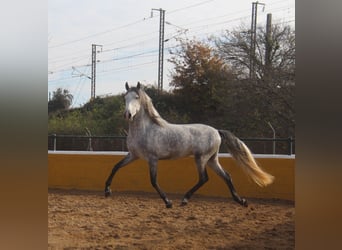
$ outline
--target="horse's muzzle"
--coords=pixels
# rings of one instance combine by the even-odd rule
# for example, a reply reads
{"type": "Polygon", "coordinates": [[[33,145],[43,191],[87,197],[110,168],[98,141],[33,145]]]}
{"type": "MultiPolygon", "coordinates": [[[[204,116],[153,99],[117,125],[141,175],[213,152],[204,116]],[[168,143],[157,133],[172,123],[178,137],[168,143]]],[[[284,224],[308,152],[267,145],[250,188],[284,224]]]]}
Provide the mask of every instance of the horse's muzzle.
{"type": "Polygon", "coordinates": [[[133,120],[133,118],[130,112],[129,111],[125,111],[124,114],[124,118],[127,120],[133,120]]]}

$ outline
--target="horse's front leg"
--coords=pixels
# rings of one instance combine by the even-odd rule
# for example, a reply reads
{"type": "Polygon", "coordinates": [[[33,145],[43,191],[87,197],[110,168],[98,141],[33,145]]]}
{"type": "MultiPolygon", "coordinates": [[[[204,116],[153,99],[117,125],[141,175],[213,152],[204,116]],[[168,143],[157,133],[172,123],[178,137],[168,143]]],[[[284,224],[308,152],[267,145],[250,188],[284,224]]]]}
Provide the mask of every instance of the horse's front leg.
{"type": "Polygon", "coordinates": [[[111,193],[110,186],[112,182],[112,180],[116,172],[121,168],[125,166],[131,162],[137,159],[137,157],[135,157],[130,153],[128,153],[123,159],[114,166],[111,173],[107,179],[105,185],[105,197],[107,197],[112,194],[111,193]]]}
{"type": "Polygon", "coordinates": [[[167,198],[165,193],[161,190],[157,182],[157,164],[158,160],[156,159],[151,159],[150,161],[149,159],[150,174],[150,178],[152,186],[156,189],[160,196],[162,198],[166,205],[166,208],[172,208],[172,201],[167,198]]]}

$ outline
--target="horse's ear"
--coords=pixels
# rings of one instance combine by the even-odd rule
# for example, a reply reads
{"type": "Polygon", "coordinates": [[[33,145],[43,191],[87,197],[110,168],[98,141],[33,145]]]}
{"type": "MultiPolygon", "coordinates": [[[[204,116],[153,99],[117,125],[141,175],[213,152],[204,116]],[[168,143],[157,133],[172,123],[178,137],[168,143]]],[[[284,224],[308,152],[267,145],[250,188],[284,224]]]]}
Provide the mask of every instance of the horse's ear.
{"type": "Polygon", "coordinates": [[[138,81],[137,85],[137,89],[140,89],[141,85],[139,81],[138,81]]]}
{"type": "Polygon", "coordinates": [[[127,90],[128,91],[129,90],[129,86],[127,81],[125,84],[126,91],[127,90]]]}

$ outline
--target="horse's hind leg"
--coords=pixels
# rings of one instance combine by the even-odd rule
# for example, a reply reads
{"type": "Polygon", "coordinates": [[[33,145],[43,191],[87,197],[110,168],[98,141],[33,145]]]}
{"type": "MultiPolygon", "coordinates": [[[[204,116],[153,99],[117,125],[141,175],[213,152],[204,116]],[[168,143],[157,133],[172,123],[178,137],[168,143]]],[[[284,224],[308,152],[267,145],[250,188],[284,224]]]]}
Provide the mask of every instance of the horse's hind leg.
{"type": "Polygon", "coordinates": [[[172,208],[172,201],[167,198],[165,193],[162,191],[157,182],[157,160],[151,160],[149,161],[150,171],[150,178],[152,186],[154,187],[159,194],[161,198],[162,198],[166,205],[166,208],[172,208]]]}
{"type": "Polygon", "coordinates": [[[183,199],[181,203],[182,206],[186,205],[193,194],[195,192],[208,181],[208,175],[205,167],[206,163],[202,156],[195,156],[195,159],[199,177],[198,183],[194,186],[185,194],[183,199]]]}
{"type": "Polygon", "coordinates": [[[217,154],[216,153],[208,162],[208,166],[212,168],[221,178],[223,178],[229,188],[232,195],[233,199],[241,205],[247,207],[248,205],[247,201],[243,198],[240,197],[237,193],[233,185],[232,180],[229,173],[225,171],[219,163],[217,154]]]}

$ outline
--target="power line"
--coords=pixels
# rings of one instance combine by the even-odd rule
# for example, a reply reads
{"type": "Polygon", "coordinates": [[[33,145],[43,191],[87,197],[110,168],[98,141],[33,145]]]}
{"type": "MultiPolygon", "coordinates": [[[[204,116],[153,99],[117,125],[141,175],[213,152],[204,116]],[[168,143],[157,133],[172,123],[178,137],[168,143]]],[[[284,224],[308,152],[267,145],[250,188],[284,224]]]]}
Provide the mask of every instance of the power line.
{"type": "Polygon", "coordinates": [[[195,7],[205,4],[209,2],[215,1],[213,0],[208,0],[206,1],[205,1],[195,4],[185,7],[169,11],[168,13],[170,14],[180,11],[195,7]]]}
{"type": "MultiPolygon", "coordinates": [[[[59,47],[74,43],[88,39],[93,37],[102,35],[119,30],[145,21],[154,17],[145,17],[145,18],[137,20],[127,24],[111,29],[96,33],[77,39],[69,41],[55,45],[48,47],[50,49],[59,47]]],[[[174,13],[183,10],[195,7],[214,1],[215,0],[208,0],[196,4],[181,8],[170,11],[169,13],[174,13]]]]}
{"type": "Polygon", "coordinates": [[[129,70],[136,68],[138,68],[142,66],[145,66],[150,64],[154,64],[158,61],[157,60],[154,60],[150,61],[137,64],[126,66],[115,68],[109,70],[105,70],[98,73],[101,75],[101,76],[106,73],[111,72],[111,73],[113,72],[117,72],[129,70]]]}
{"type": "MultiPolygon", "coordinates": [[[[72,104],[73,106],[76,102],[77,103],[79,97],[82,90],[83,90],[85,78],[80,77],[78,84],[75,90],[75,92],[77,93],[76,95],[76,99],[75,97],[72,104]]],[[[84,72],[83,73],[81,72],[82,75],[88,75],[85,73],[87,69],[89,72],[89,68],[85,68],[84,72]]]]}
{"type": "MultiPolygon", "coordinates": [[[[114,51],[120,49],[127,48],[131,46],[139,45],[144,42],[146,42],[150,40],[154,40],[151,38],[140,42],[129,45],[119,47],[115,48],[110,48],[105,50],[104,52],[114,51]]],[[[227,23],[232,22],[232,21],[242,19],[247,17],[238,17],[238,18],[220,22],[198,26],[199,27],[205,27],[227,23]]],[[[223,17],[228,15],[224,15],[222,16],[211,18],[206,18],[190,23],[184,25],[189,25],[195,23],[211,20],[223,17]]],[[[152,33],[148,34],[144,34],[126,39],[113,43],[108,44],[109,45],[117,43],[124,42],[130,40],[134,38],[150,35],[152,33]]],[[[70,60],[69,58],[65,58],[65,56],[58,60],[56,59],[48,62],[51,63],[55,62],[54,63],[70,60]]],[[[88,57],[88,55],[80,55],[82,56],[74,57],[73,60],[78,59],[78,61],[83,59],[84,58],[88,57]]],[[[194,5],[172,11],[173,12],[177,11],[178,10],[186,9],[191,7],[200,5],[201,3],[194,5]]],[[[276,11],[285,9],[289,9],[288,8],[287,6],[275,9],[276,11]]],[[[239,13],[245,12],[245,10],[241,11],[229,14],[229,15],[239,13]]],[[[65,66],[65,65],[61,66],[57,66],[57,69],[50,71],[55,71],[59,68],[65,66]]],[[[105,32],[100,32],[92,35],[90,36],[95,36],[96,34],[100,34],[105,32]]],[[[129,25],[133,25],[133,23],[125,25],[120,27],[124,27],[129,25]]],[[[192,28],[188,28],[188,30],[191,29],[195,29],[198,27],[194,27],[192,28]]],[[[67,64],[71,65],[69,64],[73,64],[76,62],[72,62],[67,64]]],[[[205,1],[201,4],[209,2],[205,1]]],[[[277,2],[275,3],[280,3],[281,1],[277,2]]],[[[106,43],[106,47],[108,48],[107,44],[106,43]]],[[[154,32],[152,34],[156,33],[154,32]]],[[[86,50],[81,50],[84,51],[86,50]]]]}
{"type": "MultiPolygon", "coordinates": [[[[217,31],[211,31],[203,33],[203,28],[210,28],[217,25],[228,23],[243,19],[249,16],[243,16],[245,17],[240,17],[232,19],[225,20],[220,22],[210,23],[203,25],[188,28],[189,31],[188,34],[198,34],[197,30],[201,30],[200,34],[205,34],[216,32],[217,31]]],[[[63,67],[76,64],[74,63],[80,61],[84,58],[88,57],[88,55],[80,55],[80,56],[72,58],[74,61],[55,67],[54,70],[50,69],[51,73],[55,73],[70,70],[70,68],[64,69],[59,68],[63,67]]],[[[114,60],[122,60],[132,58],[149,54],[154,54],[155,50],[145,51],[139,52],[135,54],[112,59],[104,60],[100,63],[110,62],[114,60]]],[[[151,41],[155,38],[151,38],[142,41],[114,48],[109,48],[103,51],[103,53],[109,53],[109,52],[123,49],[137,46],[141,45],[145,42],[151,41]]],[[[227,16],[227,15],[211,18],[207,18],[190,23],[186,24],[189,25],[203,21],[209,20],[213,20],[227,16]]],[[[206,3],[211,1],[204,1],[200,3],[195,5],[194,5],[174,10],[171,12],[174,12],[193,7],[202,4],[206,3]]],[[[51,62],[60,62],[64,61],[69,60],[68,58],[64,59],[63,57],[57,60],[51,62]]],[[[157,32],[152,32],[154,33],[144,34],[137,36],[131,38],[136,38],[146,36],[157,32]]],[[[275,9],[278,11],[289,7],[283,7],[275,9]]],[[[85,67],[89,66],[89,64],[77,66],[80,67],[85,67]]],[[[125,39],[118,42],[114,42],[117,43],[126,41],[131,39],[125,39]]],[[[123,27],[129,25],[134,25],[131,23],[120,27],[123,27]]],[[[100,32],[92,35],[100,34],[105,32],[100,32]]],[[[174,33],[173,38],[179,33],[174,33]]],[[[291,20],[286,22],[293,22],[291,20]]],[[[244,12],[243,10],[239,12],[244,12]]],[[[281,22],[285,23],[286,21],[281,22]]]]}
{"type": "Polygon", "coordinates": [[[48,47],[49,49],[54,48],[60,47],[63,46],[74,43],[91,38],[97,36],[102,35],[128,27],[144,21],[148,19],[145,18],[144,19],[135,21],[131,23],[124,25],[108,30],[101,32],[100,32],[86,36],[81,38],[66,42],[52,46],[48,47]]]}
{"type": "MultiPolygon", "coordinates": [[[[109,62],[117,61],[119,60],[123,60],[131,58],[138,57],[152,53],[156,53],[159,51],[157,50],[153,50],[145,52],[142,53],[125,56],[126,57],[116,58],[112,59],[98,62],[98,64],[103,64],[109,62]]],[[[56,71],[55,73],[59,73],[63,71],[68,71],[72,70],[72,68],[77,68],[88,67],[92,65],[88,63],[88,64],[76,66],[72,66],[71,68],[60,71],[56,71]]],[[[49,84],[50,83],[61,81],[70,80],[74,77],[65,77],[63,78],[49,80],[49,84]]],[[[133,67],[135,68],[140,65],[144,65],[147,63],[143,63],[141,64],[137,64],[129,66],[125,66],[118,68],[114,68],[113,70],[114,71],[118,69],[132,68],[133,67]]],[[[181,45],[178,45],[174,46],[170,46],[163,49],[166,50],[167,50],[175,48],[180,46],[181,45]]],[[[112,70],[108,70],[106,71],[101,71],[96,73],[99,75],[101,75],[101,73],[109,71],[112,71],[112,70]]]]}
{"type": "MultiPolygon", "coordinates": [[[[109,62],[117,61],[121,60],[128,59],[136,57],[141,57],[139,56],[155,53],[159,52],[158,51],[158,49],[155,49],[151,50],[138,53],[125,56],[113,58],[106,60],[102,60],[97,64],[103,64],[109,62]]],[[[73,68],[77,68],[88,67],[92,65],[88,63],[87,64],[74,66],[68,67],[67,69],[63,69],[56,71],[51,72],[53,73],[60,73],[64,71],[69,71],[73,68]]]]}
{"type": "MultiPolygon", "coordinates": [[[[221,22],[212,23],[204,25],[196,26],[190,29],[189,34],[199,34],[195,32],[197,31],[195,30],[200,30],[202,35],[206,35],[221,31],[222,31],[222,29],[213,31],[210,31],[203,33],[203,29],[207,27],[211,27],[217,25],[228,23],[248,18],[251,16],[245,16],[243,17],[235,18],[226,20],[221,22]]],[[[140,57],[144,55],[152,54],[157,52],[159,50],[153,49],[129,55],[116,58],[112,58],[107,60],[101,60],[100,64],[115,61],[127,59],[136,57],[140,57]]],[[[103,50],[102,53],[105,53],[110,51],[117,50],[125,48],[133,47],[140,44],[140,42],[129,45],[112,49],[103,50]]],[[[48,70],[52,73],[60,73],[64,71],[70,71],[73,67],[69,67],[67,68],[56,70],[48,70]]],[[[62,66],[72,65],[75,67],[81,68],[82,67],[87,67],[91,65],[89,63],[81,65],[75,65],[73,61],[72,63],[68,63],[62,66]]],[[[293,22],[296,20],[294,19],[286,21],[273,22],[275,24],[288,23],[293,22]]],[[[175,34],[178,35],[177,31],[175,34]]],[[[151,40],[153,39],[149,39],[147,40],[151,40]]],[[[52,80],[50,81],[54,81],[56,80],[52,80]]],[[[167,49],[171,48],[169,47],[170,48],[165,48],[167,49]]],[[[88,54],[87,57],[89,56],[88,54]]],[[[83,55],[82,58],[84,57],[83,55]]],[[[70,78],[65,78],[68,79],[70,78]]]]}
{"type": "MultiPolygon", "coordinates": [[[[207,27],[211,27],[223,24],[225,24],[249,18],[251,16],[247,15],[246,16],[228,19],[223,21],[196,26],[188,29],[188,34],[199,34],[195,31],[200,30],[201,32],[200,34],[205,35],[220,31],[223,30],[209,31],[203,34],[203,29],[207,27]]],[[[140,56],[157,52],[156,48],[151,50],[149,50],[140,52],[130,55],[124,56],[117,58],[113,58],[99,62],[100,64],[104,63],[118,60],[122,60],[136,57],[140,56]]],[[[118,47],[111,49],[107,49],[102,51],[102,54],[108,52],[136,46],[141,44],[141,43],[154,39],[150,38],[152,39],[145,40],[137,43],[130,44],[126,46],[118,47]]],[[[70,68],[66,68],[68,69],[55,70],[53,73],[70,70],[70,68]]],[[[85,64],[83,65],[78,65],[74,67],[85,67],[90,66],[89,64],[85,64]]],[[[175,37],[174,36],[180,34],[176,31],[173,36],[172,34],[171,33],[171,37],[175,37]]],[[[69,63],[65,65],[71,65],[74,63],[69,63]]]]}

